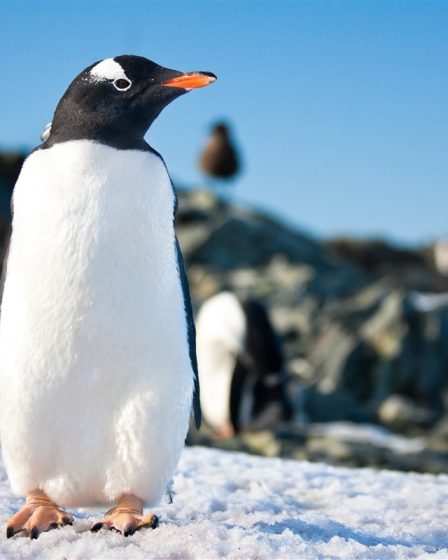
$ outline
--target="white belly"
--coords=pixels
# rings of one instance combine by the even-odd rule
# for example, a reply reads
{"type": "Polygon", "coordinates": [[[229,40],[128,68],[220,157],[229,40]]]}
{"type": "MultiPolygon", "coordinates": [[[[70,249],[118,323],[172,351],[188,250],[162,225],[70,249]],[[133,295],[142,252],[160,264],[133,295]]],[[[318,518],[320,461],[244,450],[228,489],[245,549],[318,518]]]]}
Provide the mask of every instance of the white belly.
{"type": "Polygon", "coordinates": [[[197,337],[197,353],[201,392],[201,405],[203,416],[214,429],[225,429],[231,425],[230,410],[231,385],[237,357],[243,352],[246,334],[246,320],[240,303],[235,295],[229,292],[222,292],[212,297],[204,303],[199,312],[196,323],[197,337]]]}
{"type": "Polygon", "coordinates": [[[84,140],[63,143],[29,156],[15,189],[13,230],[0,324],[1,436],[3,450],[13,490],[22,494],[38,486],[59,503],[72,506],[112,500],[124,492],[133,492],[150,503],[158,501],[174,471],[186,434],[193,390],[193,374],[188,354],[187,331],[182,291],[177,268],[173,222],[174,195],[162,160],[148,152],[121,151],[84,140]]]}

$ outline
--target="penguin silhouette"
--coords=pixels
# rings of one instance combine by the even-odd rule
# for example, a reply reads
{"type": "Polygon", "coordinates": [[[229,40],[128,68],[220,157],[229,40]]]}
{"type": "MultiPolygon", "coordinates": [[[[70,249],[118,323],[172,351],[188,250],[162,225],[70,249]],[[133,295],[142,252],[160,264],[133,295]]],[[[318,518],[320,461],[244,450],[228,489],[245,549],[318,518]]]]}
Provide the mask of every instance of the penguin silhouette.
{"type": "Polygon", "coordinates": [[[224,121],[214,125],[203,149],[200,156],[199,163],[199,167],[205,174],[214,179],[228,181],[236,177],[241,167],[237,150],[232,141],[228,125],[224,121]]]}

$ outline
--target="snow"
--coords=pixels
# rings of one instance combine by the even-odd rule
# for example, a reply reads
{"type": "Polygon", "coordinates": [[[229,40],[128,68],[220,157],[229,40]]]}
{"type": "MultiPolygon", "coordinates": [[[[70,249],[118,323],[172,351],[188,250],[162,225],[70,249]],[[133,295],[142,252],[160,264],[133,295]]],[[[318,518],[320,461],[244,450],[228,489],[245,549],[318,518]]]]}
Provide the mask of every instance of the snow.
{"type": "MultiPolygon", "coordinates": [[[[153,509],[160,517],[160,526],[155,530],[145,530],[127,538],[113,532],[90,533],[89,528],[102,512],[92,510],[72,511],[76,518],[74,526],[44,533],[35,542],[24,536],[17,536],[8,540],[4,536],[0,537],[0,558],[47,559],[177,559],[182,560],[223,558],[234,559],[385,559],[448,559],[448,477],[361,469],[337,468],[321,464],[257,457],[244,454],[194,447],[185,449],[174,482],[174,502],[153,509]]],[[[0,511],[3,536],[7,519],[21,505],[22,500],[12,496],[4,470],[0,464],[0,511]]]]}
{"type": "Polygon", "coordinates": [[[383,427],[370,424],[357,424],[350,422],[342,422],[320,423],[311,424],[309,430],[311,435],[328,437],[337,440],[355,443],[364,443],[388,449],[397,453],[416,453],[425,450],[426,446],[424,438],[418,437],[412,438],[393,434],[383,427]]]}

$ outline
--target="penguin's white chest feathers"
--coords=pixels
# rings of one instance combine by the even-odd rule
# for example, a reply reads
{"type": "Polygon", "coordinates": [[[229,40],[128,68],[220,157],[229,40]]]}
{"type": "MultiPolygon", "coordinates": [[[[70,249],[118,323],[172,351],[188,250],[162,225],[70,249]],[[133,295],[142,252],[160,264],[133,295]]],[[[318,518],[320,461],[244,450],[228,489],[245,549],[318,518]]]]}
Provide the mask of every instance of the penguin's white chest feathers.
{"type": "Polygon", "coordinates": [[[193,374],[189,358],[184,303],[178,269],[173,222],[174,194],[162,159],[149,152],[116,149],[83,139],[59,144],[33,153],[26,161],[14,193],[14,220],[0,325],[1,427],[2,444],[13,489],[22,494],[38,485],[59,503],[73,505],[111,500],[123,492],[134,492],[150,503],[158,500],[172,474],[186,435],[193,388],[193,374]]]}

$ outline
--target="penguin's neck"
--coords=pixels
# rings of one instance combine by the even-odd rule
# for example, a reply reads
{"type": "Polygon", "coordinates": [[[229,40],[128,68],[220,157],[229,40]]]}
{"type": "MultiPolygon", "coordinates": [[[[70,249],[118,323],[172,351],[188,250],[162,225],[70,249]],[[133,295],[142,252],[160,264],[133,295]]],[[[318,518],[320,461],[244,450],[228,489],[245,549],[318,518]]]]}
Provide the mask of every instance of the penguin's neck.
{"type": "Polygon", "coordinates": [[[44,149],[49,148],[59,143],[76,140],[90,140],[116,149],[123,150],[153,151],[144,138],[150,127],[161,111],[156,109],[150,113],[146,112],[129,116],[116,111],[105,112],[100,110],[88,115],[79,110],[76,104],[62,100],[56,110],[51,127],[50,135],[39,148],[44,149]]]}
{"type": "Polygon", "coordinates": [[[49,138],[39,146],[39,149],[47,149],[57,144],[75,140],[88,140],[121,150],[154,151],[145,140],[144,137],[140,137],[128,134],[124,134],[122,130],[106,129],[96,129],[93,127],[88,127],[84,126],[74,126],[52,129],[49,138]]]}

